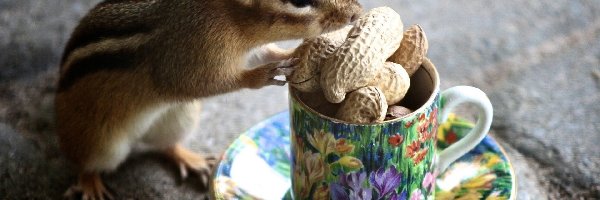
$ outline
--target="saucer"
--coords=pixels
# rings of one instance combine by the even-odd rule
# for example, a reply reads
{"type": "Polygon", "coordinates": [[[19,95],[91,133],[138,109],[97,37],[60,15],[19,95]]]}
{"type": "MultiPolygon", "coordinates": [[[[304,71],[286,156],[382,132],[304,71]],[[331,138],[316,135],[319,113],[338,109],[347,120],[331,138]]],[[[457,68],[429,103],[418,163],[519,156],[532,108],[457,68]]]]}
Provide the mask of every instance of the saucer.
{"type": "MultiPolygon", "coordinates": [[[[230,145],[223,156],[214,175],[212,193],[217,199],[262,199],[269,200],[292,199],[289,191],[291,187],[290,174],[290,137],[289,112],[285,111],[261,122],[245,132],[230,145]]],[[[449,166],[446,171],[440,174],[436,180],[436,186],[435,199],[515,199],[516,193],[515,175],[507,156],[497,142],[491,136],[486,136],[484,140],[468,153],[449,166]]],[[[473,127],[472,123],[452,114],[447,121],[439,125],[437,146],[439,150],[444,149],[464,136],[473,127]]]]}

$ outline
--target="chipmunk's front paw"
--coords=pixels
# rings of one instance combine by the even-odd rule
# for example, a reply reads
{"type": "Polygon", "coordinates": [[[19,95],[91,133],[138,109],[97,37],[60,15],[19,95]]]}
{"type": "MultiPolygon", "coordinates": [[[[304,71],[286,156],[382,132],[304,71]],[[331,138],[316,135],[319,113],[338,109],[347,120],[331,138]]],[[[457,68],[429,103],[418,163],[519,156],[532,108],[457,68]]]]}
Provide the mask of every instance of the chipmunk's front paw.
{"type": "Polygon", "coordinates": [[[295,49],[285,49],[281,48],[273,43],[266,45],[266,50],[267,50],[265,58],[266,58],[266,61],[270,61],[272,62],[277,61],[281,61],[286,59],[290,59],[295,49]]]}
{"type": "Polygon", "coordinates": [[[270,85],[278,85],[280,86],[285,85],[286,81],[282,80],[275,79],[276,76],[289,76],[294,72],[296,65],[301,61],[297,58],[293,58],[282,61],[271,63],[252,69],[244,73],[243,80],[245,87],[255,89],[270,85]]]}

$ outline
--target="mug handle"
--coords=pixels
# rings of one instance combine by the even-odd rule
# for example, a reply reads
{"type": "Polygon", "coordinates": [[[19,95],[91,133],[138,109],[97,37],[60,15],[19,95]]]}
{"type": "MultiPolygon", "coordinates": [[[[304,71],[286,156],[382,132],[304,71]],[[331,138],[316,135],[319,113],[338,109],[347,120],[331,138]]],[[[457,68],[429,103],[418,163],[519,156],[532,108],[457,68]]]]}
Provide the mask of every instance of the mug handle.
{"type": "Polygon", "coordinates": [[[475,105],[479,111],[477,121],[474,127],[466,136],[442,151],[436,158],[436,169],[438,173],[442,173],[450,164],[472,149],[484,139],[490,128],[493,115],[493,109],[490,100],[484,92],[477,88],[469,86],[456,86],[443,91],[441,95],[444,100],[440,115],[441,119],[440,123],[445,122],[453,109],[458,105],[464,103],[470,103],[475,105]]]}

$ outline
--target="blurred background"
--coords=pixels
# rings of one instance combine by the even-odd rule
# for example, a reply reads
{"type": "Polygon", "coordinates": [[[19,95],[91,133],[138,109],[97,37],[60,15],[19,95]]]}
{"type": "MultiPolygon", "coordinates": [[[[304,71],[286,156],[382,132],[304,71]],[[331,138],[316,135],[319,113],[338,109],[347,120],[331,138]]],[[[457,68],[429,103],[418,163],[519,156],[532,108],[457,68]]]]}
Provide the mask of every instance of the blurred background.
{"type": "MultiPolygon", "coordinates": [[[[453,1],[361,0],[366,9],[386,5],[394,8],[402,16],[405,26],[417,23],[423,27],[429,40],[429,57],[440,71],[443,89],[457,85],[471,85],[482,89],[489,95],[495,110],[491,134],[507,151],[517,175],[518,199],[600,199],[600,77],[600,3],[595,0],[518,1],[514,0],[499,1],[485,0],[478,1],[458,0],[453,1]]],[[[76,175],[59,152],[53,128],[53,93],[56,88],[58,61],[67,40],[76,23],[98,0],[61,0],[45,1],[23,0],[0,0],[0,199],[57,199],[75,181],[76,175]]],[[[287,109],[287,88],[271,86],[258,90],[246,90],[207,99],[202,114],[201,131],[186,144],[197,151],[220,154],[240,133],[266,118],[287,109]]],[[[162,156],[153,154],[141,154],[130,157],[115,173],[105,175],[107,184],[123,199],[197,199],[207,194],[197,188],[198,183],[179,180],[175,166],[162,156]]],[[[298,42],[285,42],[283,46],[292,47],[298,42]]],[[[474,117],[465,112],[466,119],[474,117]]]]}

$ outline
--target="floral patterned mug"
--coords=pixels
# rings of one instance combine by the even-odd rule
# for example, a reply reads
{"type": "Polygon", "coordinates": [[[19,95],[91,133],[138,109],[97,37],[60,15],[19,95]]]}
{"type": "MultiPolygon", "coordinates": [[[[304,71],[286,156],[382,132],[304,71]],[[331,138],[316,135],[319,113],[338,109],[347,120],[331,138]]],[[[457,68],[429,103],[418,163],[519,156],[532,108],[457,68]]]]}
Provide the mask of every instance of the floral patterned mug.
{"type": "Polygon", "coordinates": [[[434,65],[426,58],[421,68],[411,77],[411,88],[401,104],[416,111],[401,118],[374,124],[353,124],[340,121],[319,113],[306,105],[298,92],[292,89],[290,93],[291,133],[291,161],[292,193],[295,200],[313,199],[433,199],[434,195],[436,175],[444,170],[448,165],[473,148],[485,137],[491,124],[493,109],[487,96],[479,89],[467,86],[456,86],[439,93],[439,77],[434,65]],[[436,135],[439,123],[444,121],[455,106],[462,103],[472,103],[479,109],[478,120],[473,130],[462,139],[441,152],[436,151],[436,135]]]}

